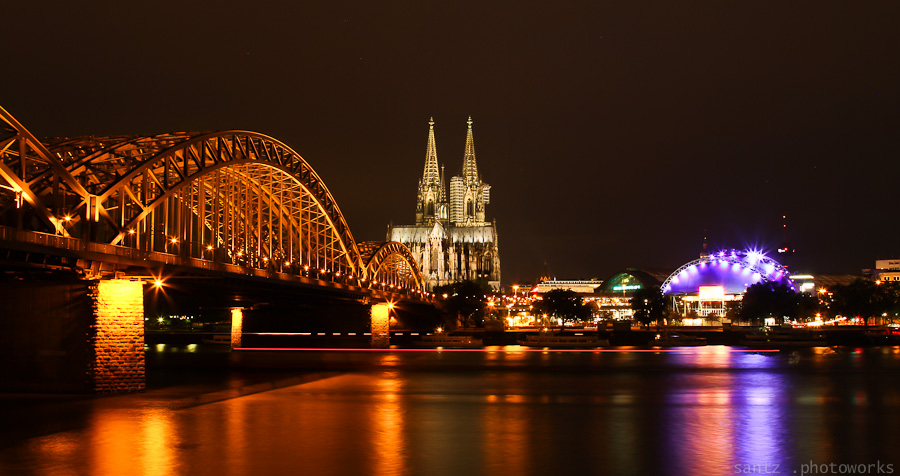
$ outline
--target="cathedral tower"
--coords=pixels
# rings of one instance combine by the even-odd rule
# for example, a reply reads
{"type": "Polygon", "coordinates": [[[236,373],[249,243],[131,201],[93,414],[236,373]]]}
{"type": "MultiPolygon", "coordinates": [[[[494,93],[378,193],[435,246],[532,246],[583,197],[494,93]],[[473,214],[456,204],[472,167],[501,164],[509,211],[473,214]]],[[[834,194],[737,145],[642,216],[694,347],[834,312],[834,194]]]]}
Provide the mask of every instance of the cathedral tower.
{"type": "Polygon", "coordinates": [[[490,195],[490,186],[482,182],[478,172],[474,148],[474,142],[471,115],[467,122],[468,127],[461,175],[451,178],[450,187],[450,221],[457,226],[483,226],[485,222],[485,205],[489,203],[490,195]]]}
{"type": "Polygon", "coordinates": [[[440,219],[446,219],[447,210],[443,179],[443,174],[438,165],[434,132],[434,121],[432,117],[429,122],[429,130],[426,147],[426,157],[423,175],[419,182],[416,213],[416,225],[429,225],[440,219]]]}
{"type": "Polygon", "coordinates": [[[415,258],[429,290],[437,286],[465,280],[485,281],[496,290],[500,290],[500,269],[496,223],[486,221],[485,208],[490,198],[490,186],[481,181],[476,163],[471,117],[469,117],[461,174],[450,179],[450,194],[446,192],[444,169],[438,164],[433,117],[429,121],[425,166],[418,184],[415,225],[390,225],[387,240],[401,242],[408,247],[415,258]]]}

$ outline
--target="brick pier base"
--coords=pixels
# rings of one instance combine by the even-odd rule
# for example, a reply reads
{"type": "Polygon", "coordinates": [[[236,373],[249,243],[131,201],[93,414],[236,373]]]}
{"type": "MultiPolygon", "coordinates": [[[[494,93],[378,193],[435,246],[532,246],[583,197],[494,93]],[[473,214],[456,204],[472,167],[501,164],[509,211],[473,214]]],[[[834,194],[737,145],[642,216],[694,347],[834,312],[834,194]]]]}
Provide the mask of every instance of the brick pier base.
{"type": "Polygon", "coordinates": [[[90,288],[93,310],[88,337],[92,357],[88,363],[88,381],[93,392],[100,393],[119,393],[145,390],[143,283],[139,281],[120,279],[95,281],[90,288]]]}
{"type": "Polygon", "coordinates": [[[32,280],[13,280],[0,283],[0,363],[0,391],[22,392],[113,393],[140,391],[145,389],[143,284],[139,281],[124,280],[38,279],[32,280]]]}
{"type": "Polygon", "coordinates": [[[390,309],[387,303],[371,304],[371,348],[386,348],[390,346],[389,327],[389,313],[390,309]]]}

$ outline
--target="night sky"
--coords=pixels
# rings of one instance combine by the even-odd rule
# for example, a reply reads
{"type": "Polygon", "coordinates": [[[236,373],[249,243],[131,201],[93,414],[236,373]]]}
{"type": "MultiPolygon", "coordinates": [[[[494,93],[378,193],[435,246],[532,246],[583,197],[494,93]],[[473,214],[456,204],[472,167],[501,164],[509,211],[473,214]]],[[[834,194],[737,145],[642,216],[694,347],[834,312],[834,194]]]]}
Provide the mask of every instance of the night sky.
{"type": "Polygon", "coordinates": [[[423,172],[428,118],[434,116],[438,156],[450,176],[461,172],[467,116],[473,116],[478,165],[484,181],[493,186],[487,216],[498,221],[503,284],[534,280],[546,270],[559,279],[605,277],[626,267],[674,268],[697,257],[705,233],[713,248],[755,246],[772,253],[786,237],[797,251],[790,269],[797,271],[858,273],[878,259],[900,256],[900,218],[897,183],[900,167],[900,1],[534,2],[473,2],[434,0],[354,2],[17,2],[5,6],[0,104],[39,137],[244,129],[265,133],[287,143],[312,165],[335,196],[357,240],[384,240],[388,223],[413,224],[417,183],[423,172]]]}

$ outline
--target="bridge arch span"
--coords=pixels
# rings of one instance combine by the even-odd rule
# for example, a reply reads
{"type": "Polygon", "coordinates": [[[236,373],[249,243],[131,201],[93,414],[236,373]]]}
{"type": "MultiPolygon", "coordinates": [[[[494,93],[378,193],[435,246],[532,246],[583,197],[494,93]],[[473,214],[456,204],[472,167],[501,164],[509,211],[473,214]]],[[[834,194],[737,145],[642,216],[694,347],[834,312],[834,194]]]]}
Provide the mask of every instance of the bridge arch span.
{"type": "Polygon", "coordinates": [[[47,149],[66,160],[68,173],[86,185],[90,195],[65,212],[71,227],[92,228],[89,232],[93,240],[154,251],[165,251],[198,258],[213,258],[258,267],[299,265],[357,274],[359,254],[351,232],[335,200],[322,180],[302,157],[282,142],[260,133],[245,131],[224,131],[211,133],[177,133],[146,137],[91,137],[51,141],[47,149]]]}
{"type": "Polygon", "coordinates": [[[95,136],[38,140],[8,113],[0,107],[0,225],[16,220],[27,229],[150,252],[158,252],[260,268],[297,272],[324,277],[326,272],[350,280],[365,279],[421,292],[424,282],[408,249],[400,243],[380,242],[374,248],[368,241],[363,254],[334,198],[321,178],[299,154],[281,141],[257,132],[238,130],[214,132],[179,132],[149,136],[95,136]]]}
{"type": "Polygon", "coordinates": [[[362,262],[368,279],[374,282],[387,283],[388,286],[397,286],[409,289],[424,290],[424,280],[413,256],[409,249],[401,243],[396,241],[386,242],[369,241],[359,243],[362,262]]]}

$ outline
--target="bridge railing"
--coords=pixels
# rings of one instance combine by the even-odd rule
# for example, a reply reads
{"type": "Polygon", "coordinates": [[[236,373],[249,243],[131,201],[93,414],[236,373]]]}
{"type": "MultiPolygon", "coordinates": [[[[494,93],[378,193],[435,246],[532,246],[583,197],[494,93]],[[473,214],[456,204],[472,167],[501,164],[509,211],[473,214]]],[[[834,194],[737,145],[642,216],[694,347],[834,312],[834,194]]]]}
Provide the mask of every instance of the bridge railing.
{"type": "Polygon", "coordinates": [[[114,246],[88,242],[75,238],[17,229],[4,227],[0,227],[0,240],[32,244],[61,249],[73,251],[79,251],[98,252],[121,256],[129,256],[128,249],[116,250],[114,246]]]}
{"type": "MultiPolygon", "coordinates": [[[[356,285],[350,282],[341,282],[267,269],[255,268],[159,252],[153,252],[115,245],[96,243],[76,238],[18,229],[0,226],[0,242],[12,242],[29,244],[49,248],[71,251],[75,254],[95,254],[99,258],[114,256],[134,261],[177,266],[186,266],[211,271],[226,272],[236,274],[312,284],[333,287],[364,290],[378,294],[395,294],[417,299],[428,299],[412,290],[378,288],[365,283],[356,285]]],[[[84,257],[92,260],[89,255],[84,257]]]]}

